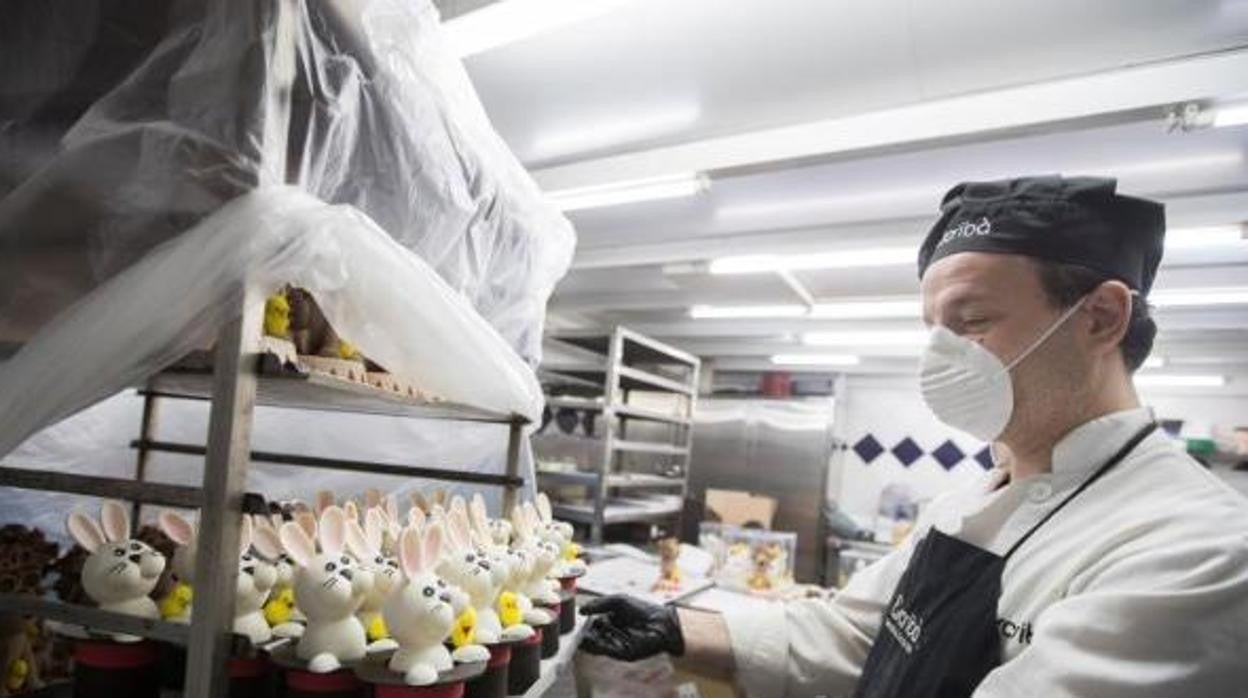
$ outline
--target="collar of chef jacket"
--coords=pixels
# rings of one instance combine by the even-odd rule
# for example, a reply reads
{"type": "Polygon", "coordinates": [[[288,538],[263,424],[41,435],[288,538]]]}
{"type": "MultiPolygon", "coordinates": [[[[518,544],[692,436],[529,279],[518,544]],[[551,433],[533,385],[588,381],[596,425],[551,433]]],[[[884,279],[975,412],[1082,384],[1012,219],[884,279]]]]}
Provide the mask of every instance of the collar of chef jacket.
{"type": "MultiPolygon", "coordinates": [[[[1007,474],[1003,467],[990,471],[981,485],[950,495],[957,503],[952,506],[940,506],[942,515],[932,522],[941,531],[1001,554],[1026,529],[1038,522],[1049,509],[1072,492],[1139,430],[1155,418],[1150,408],[1141,407],[1107,414],[1076,427],[1058,442],[1053,449],[1050,472],[1002,484],[1007,474]]],[[[1129,457],[1117,467],[1129,466],[1129,457]]]]}

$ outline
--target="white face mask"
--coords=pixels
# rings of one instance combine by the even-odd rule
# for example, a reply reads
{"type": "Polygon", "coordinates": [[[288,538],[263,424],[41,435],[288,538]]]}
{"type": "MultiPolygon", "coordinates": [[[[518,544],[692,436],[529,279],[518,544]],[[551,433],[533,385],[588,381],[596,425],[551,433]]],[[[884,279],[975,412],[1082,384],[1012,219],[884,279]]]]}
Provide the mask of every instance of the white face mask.
{"type": "Polygon", "coordinates": [[[945,424],[968,433],[984,441],[993,441],[1004,431],[1012,415],[1014,400],[1010,371],[1038,348],[1080,308],[1084,302],[1082,298],[1067,310],[1027,348],[1007,365],[979,343],[958,335],[941,325],[933,328],[921,361],[920,386],[923,398],[929,408],[945,424]]]}

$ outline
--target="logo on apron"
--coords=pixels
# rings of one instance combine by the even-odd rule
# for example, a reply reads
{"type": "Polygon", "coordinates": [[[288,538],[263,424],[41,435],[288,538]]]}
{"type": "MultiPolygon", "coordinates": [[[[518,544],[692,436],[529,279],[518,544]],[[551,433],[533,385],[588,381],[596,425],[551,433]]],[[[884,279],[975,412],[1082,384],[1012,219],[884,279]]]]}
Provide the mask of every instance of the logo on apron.
{"type": "Polygon", "coordinates": [[[922,620],[918,615],[904,607],[905,601],[904,596],[898,593],[884,619],[884,625],[904,651],[908,654],[912,653],[920,640],[922,632],[922,620]]]}

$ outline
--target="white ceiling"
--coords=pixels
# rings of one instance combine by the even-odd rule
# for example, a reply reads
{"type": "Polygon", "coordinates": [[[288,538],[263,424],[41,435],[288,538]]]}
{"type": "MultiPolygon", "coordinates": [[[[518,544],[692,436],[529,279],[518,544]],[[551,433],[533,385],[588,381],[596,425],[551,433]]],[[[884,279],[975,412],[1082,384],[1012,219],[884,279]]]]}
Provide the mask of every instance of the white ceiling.
{"type": "MultiPolygon", "coordinates": [[[[801,350],[795,336],[812,328],[913,328],[917,321],[693,320],[687,310],[694,304],[756,305],[799,302],[791,288],[775,275],[711,276],[704,262],[727,254],[802,253],[869,247],[918,245],[944,189],[963,179],[1055,172],[1116,174],[1122,190],[1164,200],[1172,228],[1248,221],[1248,126],[1167,134],[1163,115],[1177,101],[1214,103],[1248,99],[1248,11],[1246,0],[1067,0],[1032,2],[881,0],[631,0],[605,15],[469,58],[465,64],[498,131],[547,188],[603,183],[626,172],[665,172],[696,162],[711,178],[711,190],[695,197],[572,212],[580,240],[574,267],[552,299],[552,326],[597,327],[625,323],[708,357],[720,368],[762,369],[773,352],[801,350]],[[937,136],[862,149],[813,148],[809,157],[759,155],[720,167],[714,149],[741,134],[826,119],[870,119],[884,110],[954,104],[983,128],[952,124],[937,136]],[[977,103],[993,114],[965,111],[977,103]]],[[[1248,307],[1163,311],[1159,344],[1175,369],[1241,375],[1236,385],[1248,385],[1248,307]]],[[[1234,248],[1169,252],[1157,288],[1248,285],[1248,242],[1234,248]]],[[[819,301],[916,293],[912,265],[872,269],[799,272],[798,279],[819,301]]],[[[865,346],[861,371],[910,371],[914,358],[865,346]]]]}

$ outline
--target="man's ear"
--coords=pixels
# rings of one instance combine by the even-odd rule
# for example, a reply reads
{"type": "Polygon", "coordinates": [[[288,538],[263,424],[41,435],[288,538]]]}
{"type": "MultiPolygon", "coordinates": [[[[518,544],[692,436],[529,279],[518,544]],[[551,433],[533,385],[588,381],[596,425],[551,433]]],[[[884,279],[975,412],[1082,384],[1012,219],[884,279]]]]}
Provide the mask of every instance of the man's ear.
{"type": "Polygon", "coordinates": [[[1103,283],[1089,293],[1083,305],[1083,311],[1090,320],[1088,338],[1091,349],[1099,354],[1117,351],[1129,327],[1133,302],[1145,302],[1142,298],[1135,296],[1125,284],[1115,279],[1103,283]]]}

